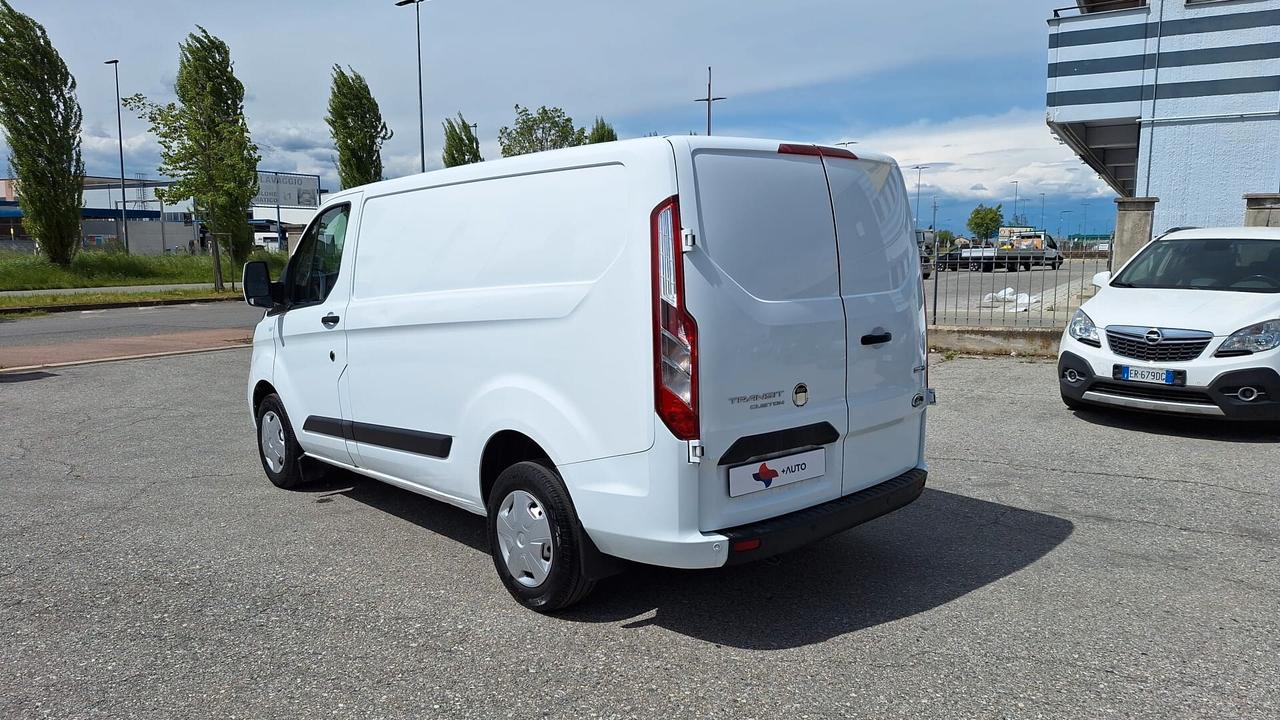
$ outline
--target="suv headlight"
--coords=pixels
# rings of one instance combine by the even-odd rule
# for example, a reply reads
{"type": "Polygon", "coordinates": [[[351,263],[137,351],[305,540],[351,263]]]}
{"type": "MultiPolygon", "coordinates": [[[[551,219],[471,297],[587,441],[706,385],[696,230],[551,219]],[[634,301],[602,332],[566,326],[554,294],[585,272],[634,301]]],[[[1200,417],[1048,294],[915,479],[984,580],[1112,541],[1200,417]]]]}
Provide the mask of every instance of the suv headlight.
{"type": "Polygon", "coordinates": [[[1097,329],[1090,317],[1081,310],[1077,310],[1073,318],[1068,326],[1068,332],[1070,336],[1083,343],[1096,347],[1102,347],[1097,329]]]}
{"type": "Polygon", "coordinates": [[[1225,340],[1215,354],[1220,357],[1225,356],[1245,355],[1274,349],[1280,346],[1280,319],[1262,322],[1242,329],[1234,333],[1225,340]]]}

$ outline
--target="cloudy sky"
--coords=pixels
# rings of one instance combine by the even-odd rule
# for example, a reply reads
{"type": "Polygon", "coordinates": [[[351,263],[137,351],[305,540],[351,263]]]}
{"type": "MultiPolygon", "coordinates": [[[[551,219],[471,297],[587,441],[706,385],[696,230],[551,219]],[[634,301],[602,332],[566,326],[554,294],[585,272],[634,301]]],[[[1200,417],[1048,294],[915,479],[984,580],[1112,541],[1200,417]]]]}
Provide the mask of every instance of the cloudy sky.
{"type": "MultiPolygon", "coordinates": [[[[582,126],[599,114],[613,123],[622,137],[704,130],[704,107],[691,101],[705,94],[706,66],[715,66],[716,94],[730,98],[715,105],[715,133],[833,142],[849,139],[896,157],[904,168],[924,162],[921,218],[928,223],[930,198],[937,198],[939,226],[959,230],[976,202],[1003,202],[1009,215],[1017,181],[1028,221],[1040,222],[1040,193],[1046,193],[1046,223],[1053,232],[1061,210],[1071,210],[1066,229],[1076,230],[1085,216],[1092,231],[1109,230],[1114,214],[1111,191],[1048,132],[1044,122],[1047,17],[1066,0],[965,0],[961,2],[867,2],[863,0],[668,0],[627,1],[432,0],[421,5],[428,167],[440,167],[441,119],[460,110],[478,126],[485,157],[498,157],[497,129],[512,120],[514,105],[560,105],[582,126]]],[[[332,64],[349,65],[365,75],[395,136],[383,149],[387,175],[405,175],[418,169],[418,130],[413,9],[387,0],[125,0],[11,0],[15,7],[42,22],[77,78],[84,115],[84,152],[90,174],[118,174],[114,86],[108,58],[119,57],[122,95],[140,92],[157,101],[172,99],[178,44],[198,23],[228,42],[246,93],[246,111],[266,169],[320,174],[326,188],[337,189],[331,142],[324,120],[332,64]]],[[[155,176],[159,150],[143,122],[126,114],[124,128],[127,173],[155,176]]]]}

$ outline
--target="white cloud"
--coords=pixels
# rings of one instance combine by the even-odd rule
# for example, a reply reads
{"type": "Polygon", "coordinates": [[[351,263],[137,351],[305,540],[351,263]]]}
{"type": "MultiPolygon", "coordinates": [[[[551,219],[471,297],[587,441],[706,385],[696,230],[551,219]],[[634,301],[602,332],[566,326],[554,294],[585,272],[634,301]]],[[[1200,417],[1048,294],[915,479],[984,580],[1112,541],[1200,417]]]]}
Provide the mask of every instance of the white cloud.
{"type": "Polygon", "coordinates": [[[908,168],[920,164],[931,166],[923,174],[921,193],[968,199],[1001,201],[1014,196],[1013,182],[1017,181],[1023,199],[1038,194],[1087,198],[1113,196],[1113,191],[1067,147],[1054,138],[1045,123],[1043,111],[1013,110],[1001,115],[966,117],[940,123],[921,122],[901,127],[879,130],[857,137],[861,146],[894,156],[908,176],[907,182],[914,190],[915,176],[908,168]]]}

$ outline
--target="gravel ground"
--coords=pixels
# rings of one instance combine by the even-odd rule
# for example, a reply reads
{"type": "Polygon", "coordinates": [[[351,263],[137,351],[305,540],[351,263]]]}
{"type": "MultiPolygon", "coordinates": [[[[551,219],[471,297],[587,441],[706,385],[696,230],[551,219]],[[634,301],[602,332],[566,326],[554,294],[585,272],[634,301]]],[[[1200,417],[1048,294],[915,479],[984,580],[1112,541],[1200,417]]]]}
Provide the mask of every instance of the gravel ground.
{"type": "Polygon", "coordinates": [[[78,367],[0,378],[5,433],[0,454],[0,718],[619,717],[868,718],[1273,718],[1280,715],[1280,660],[1277,468],[1279,435],[1259,429],[1066,410],[1057,399],[1051,364],[1013,359],[956,359],[931,371],[942,402],[931,415],[930,489],[912,506],[814,546],[753,566],[702,573],[640,567],[602,583],[582,606],[550,618],[523,610],[507,597],[490,564],[480,518],[372,481],[341,474],[309,492],[276,491],[262,476],[243,400],[248,351],[235,351],[78,367]]]}

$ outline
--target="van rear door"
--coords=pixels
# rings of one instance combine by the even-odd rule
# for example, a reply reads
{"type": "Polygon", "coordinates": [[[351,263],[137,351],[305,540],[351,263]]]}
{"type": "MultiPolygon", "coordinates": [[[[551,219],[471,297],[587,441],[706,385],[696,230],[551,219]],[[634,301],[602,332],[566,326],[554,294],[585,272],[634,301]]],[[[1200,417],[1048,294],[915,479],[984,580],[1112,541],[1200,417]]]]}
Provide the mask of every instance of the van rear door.
{"type": "Polygon", "coordinates": [[[845,322],[839,284],[834,218],[821,156],[780,154],[777,142],[674,138],[682,226],[694,234],[694,249],[684,254],[686,305],[697,326],[700,432],[704,453],[699,469],[699,526],[705,531],[727,528],[794,511],[840,497],[845,466],[840,440],[847,432],[845,322]],[[798,470],[789,484],[771,475],[788,467],[798,470]]]}
{"type": "Polygon", "coordinates": [[[922,449],[926,354],[922,281],[908,196],[898,167],[886,158],[867,160],[824,153],[839,245],[840,283],[847,321],[849,434],[844,445],[843,494],[849,494],[895,477],[919,464],[922,449]]]}

